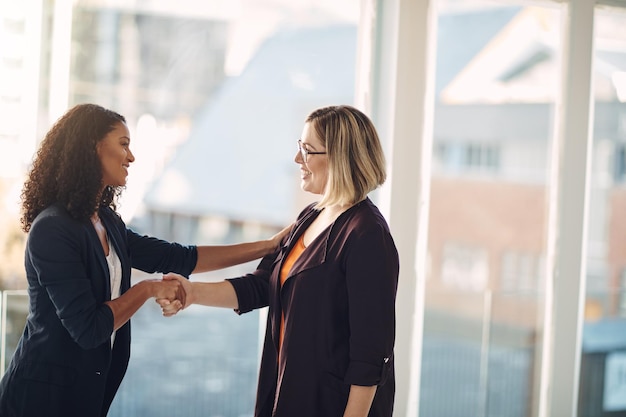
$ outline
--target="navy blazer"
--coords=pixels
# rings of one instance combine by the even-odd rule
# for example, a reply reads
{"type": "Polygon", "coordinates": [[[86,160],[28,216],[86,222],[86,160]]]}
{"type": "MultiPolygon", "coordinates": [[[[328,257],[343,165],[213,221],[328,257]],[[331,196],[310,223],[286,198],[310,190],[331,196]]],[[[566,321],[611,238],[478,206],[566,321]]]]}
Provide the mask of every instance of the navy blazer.
{"type": "Polygon", "coordinates": [[[296,242],[319,213],[311,205],[302,212],[280,251],[263,259],[254,273],[230,280],[236,291],[240,314],[267,305],[269,310],[257,395],[255,417],[342,417],[351,385],[378,386],[369,417],[391,417],[395,392],[393,352],[395,337],[395,302],[399,269],[398,253],[385,220],[370,199],[365,199],[340,215],[331,226],[314,239],[295,262],[284,285],[280,285],[279,275],[282,264],[296,242]],[[283,349],[278,353],[281,316],[285,316],[283,349]]]}
{"type": "MultiPolygon", "coordinates": [[[[111,294],[109,272],[102,246],[91,222],[80,222],[70,217],[64,208],[54,205],[42,211],[33,222],[28,238],[25,256],[25,262],[29,299],[29,314],[25,328],[14,355],[0,384],[0,417],[98,417],[105,416],[126,371],[130,352],[130,321],[117,330],[113,350],[110,345],[114,318],[111,310],[104,302],[110,300],[111,294]]],[[[188,276],[195,267],[197,259],[196,246],[184,246],[137,234],[128,228],[114,211],[107,208],[98,212],[122,266],[121,293],[130,288],[131,267],[148,272],[176,272],[188,276]]]]}

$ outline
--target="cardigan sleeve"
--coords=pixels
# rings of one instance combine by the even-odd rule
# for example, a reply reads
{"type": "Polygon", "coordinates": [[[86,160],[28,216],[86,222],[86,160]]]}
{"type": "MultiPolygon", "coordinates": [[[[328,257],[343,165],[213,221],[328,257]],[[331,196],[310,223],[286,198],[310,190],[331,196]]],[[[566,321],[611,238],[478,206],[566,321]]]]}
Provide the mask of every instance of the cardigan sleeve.
{"type": "Polygon", "coordinates": [[[349,241],[345,261],[346,283],[347,287],[350,334],[349,344],[350,358],[344,381],[346,384],[368,386],[383,384],[393,365],[393,350],[395,339],[395,301],[399,268],[398,254],[395,245],[386,225],[379,223],[370,224],[359,224],[349,241]]]}
{"type": "Polygon", "coordinates": [[[279,267],[279,263],[292,243],[298,227],[302,226],[303,219],[313,211],[314,202],[300,212],[295,224],[288,235],[284,237],[279,248],[275,253],[265,256],[261,261],[254,272],[245,275],[241,277],[228,279],[228,280],[234,288],[238,301],[239,308],[235,310],[236,313],[243,314],[259,308],[265,307],[269,305],[270,279],[275,269],[279,267]]]}
{"type": "Polygon", "coordinates": [[[92,281],[88,275],[88,266],[84,264],[84,252],[87,247],[84,236],[78,230],[75,223],[62,216],[43,217],[34,223],[30,231],[26,250],[27,258],[35,272],[37,281],[47,293],[59,319],[74,341],[84,349],[94,348],[108,339],[112,333],[114,320],[112,310],[106,305],[97,301],[92,290],[92,281]]]}
{"type": "Polygon", "coordinates": [[[237,298],[239,307],[234,311],[238,314],[243,314],[256,309],[268,306],[269,302],[269,281],[272,270],[277,254],[269,255],[263,258],[254,272],[245,275],[241,277],[226,279],[234,288],[237,298]]]}

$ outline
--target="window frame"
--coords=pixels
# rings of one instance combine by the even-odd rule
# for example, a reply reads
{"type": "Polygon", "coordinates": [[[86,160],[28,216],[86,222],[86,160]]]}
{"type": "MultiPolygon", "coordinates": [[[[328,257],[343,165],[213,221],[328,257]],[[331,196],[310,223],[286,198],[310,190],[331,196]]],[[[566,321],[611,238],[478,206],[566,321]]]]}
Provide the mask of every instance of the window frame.
{"type": "MultiPolygon", "coordinates": [[[[410,0],[364,0],[359,32],[355,102],[371,113],[383,137],[390,138],[387,145],[390,179],[381,191],[380,205],[388,220],[398,246],[401,265],[410,265],[401,269],[397,304],[398,322],[396,348],[397,376],[396,416],[418,416],[424,305],[424,279],[426,266],[432,144],[434,66],[437,0],[414,1],[410,0]]],[[[549,182],[545,272],[546,291],[540,364],[532,415],[577,416],[577,408],[585,286],[588,209],[593,110],[592,89],[594,18],[596,5],[626,7],[626,0],[609,0],[553,1],[547,0],[539,3],[563,8],[564,19],[561,64],[562,79],[551,152],[551,177],[549,182]]],[[[527,0],[515,4],[537,4],[537,1],[527,0]]]]}

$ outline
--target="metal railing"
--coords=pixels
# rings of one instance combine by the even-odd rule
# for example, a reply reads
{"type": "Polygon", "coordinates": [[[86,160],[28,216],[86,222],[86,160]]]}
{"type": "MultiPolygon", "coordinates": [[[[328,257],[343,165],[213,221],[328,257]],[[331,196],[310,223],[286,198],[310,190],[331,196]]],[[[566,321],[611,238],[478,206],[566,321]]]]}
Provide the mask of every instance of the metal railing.
{"type": "MultiPolygon", "coordinates": [[[[540,331],[533,323],[538,322],[540,295],[491,293],[464,294],[458,299],[442,292],[431,291],[425,315],[425,323],[420,416],[446,416],[525,417],[535,415],[532,408],[540,331]]],[[[253,408],[258,367],[259,336],[264,330],[264,317],[255,314],[238,317],[229,310],[194,306],[173,318],[163,318],[156,303],[147,302],[133,318],[133,352],[128,372],[112,406],[110,415],[163,416],[176,414],[184,403],[184,416],[216,415],[230,417],[248,416],[253,408]],[[168,384],[155,383],[160,377],[173,378],[168,384]]],[[[4,372],[22,333],[28,312],[28,296],[26,291],[2,291],[0,295],[0,374],[4,372]]],[[[607,357],[614,353],[626,354],[626,340],[604,348],[589,350],[607,339],[609,331],[604,331],[601,320],[586,323],[582,373],[588,377],[598,374],[605,379],[607,357]]],[[[602,390],[582,384],[580,393],[584,403],[578,416],[593,417],[602,407],[602,390]]],[[[603,321],[625,323],[626,317],[606,315],[603,321]]],[[[623,372],[621,367],[612,373],[623,372]]]]}

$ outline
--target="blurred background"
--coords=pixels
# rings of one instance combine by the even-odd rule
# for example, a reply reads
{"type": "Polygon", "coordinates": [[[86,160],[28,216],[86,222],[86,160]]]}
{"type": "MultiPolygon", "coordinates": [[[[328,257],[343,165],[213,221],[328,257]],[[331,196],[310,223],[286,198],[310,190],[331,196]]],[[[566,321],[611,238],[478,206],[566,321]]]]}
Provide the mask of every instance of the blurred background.
{"type": "MultiPolygon", "coordinates": [[[[28,313],[23,257],[26,236],[19,228],[19,197],[24,178],[40,140],[55,120],[76,103],[93,102],[123,114],[128,120],[135,160],[118,211],[134,231],[188,244],[220,244],[267,238],[289,223],[313,197],[299,190],[299,168],[293,161],[305,117],[313,108],[338,103],[359,105],[357,87],[364,68],[359,63],[374,2],[357,0],[133,0],[0,0],[0,287],[2,299],[0,367],[7,365],[28,313]]],[[[432,0],[436,16],[432,120],[427,247],[423,265],[416,267],[425,290],[420,349],[416,351],[420,384],[412,417],[527,417],[540,415],[545,329],[551,277],[549,228],[555,154],[555,119],[560,107],[564,22],[568,2],[534,1],[432,0]]],[[[626,416],[626,30],[626,5],[614,0],[613,7],[597,7],[594,18],[590,168],[587,175],[589,199],[584,270],[586,296],[583,305],[578,397],[578,417],[626,416]]],[[[151,300],[134,316],[131,364],[109,415],[252,417],[265,311],[239,316],[227,310],[193,306],[174,318],[165,319],[151,300]]],[[[192,278],[211,281],[236,276],[254,268],[254,263],[192,278]]],[[[386,194],[375,192],[371,197],[384,206],[386,194]]],[[[380,135],[388,150],[396,138],[380,135]]],[[[133,271],[134,281],[148,277],[139,271],[133,271]]]]}

